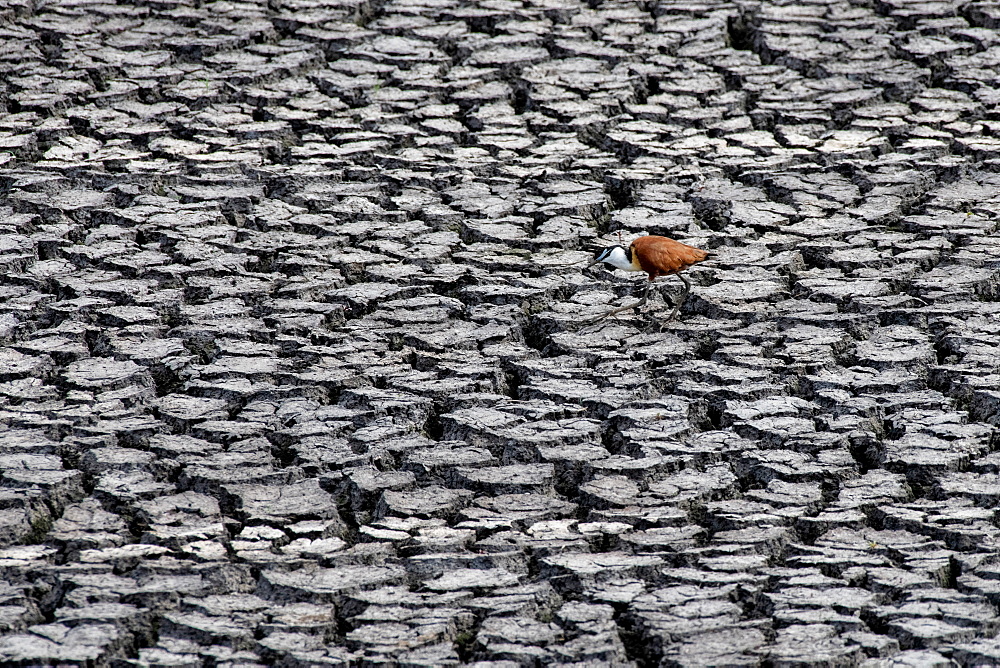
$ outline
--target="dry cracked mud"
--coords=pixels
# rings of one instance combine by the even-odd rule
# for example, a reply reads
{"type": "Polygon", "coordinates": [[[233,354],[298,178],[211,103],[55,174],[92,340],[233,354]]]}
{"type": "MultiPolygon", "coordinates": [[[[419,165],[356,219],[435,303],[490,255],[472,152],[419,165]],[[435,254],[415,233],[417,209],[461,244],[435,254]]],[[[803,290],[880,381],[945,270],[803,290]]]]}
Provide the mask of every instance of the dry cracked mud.
{"type": "Polygon", "coordinates": [[[6,0],[0,10],[0,665],[120,666],[629,666],[1000,666],[1000,371],[1000,10],[993,2],[846,0],[788,3],[716,0],[337,0],[216,1],[6,0]],[[695,287],[677,322],[662,324],[681,283],[661,280],[648,310],[581,327],[581,321],[635,298],[642,279],[579,266],[593,247],[652,232],[712,250],[714,258],[688,272],[695,287]]]}

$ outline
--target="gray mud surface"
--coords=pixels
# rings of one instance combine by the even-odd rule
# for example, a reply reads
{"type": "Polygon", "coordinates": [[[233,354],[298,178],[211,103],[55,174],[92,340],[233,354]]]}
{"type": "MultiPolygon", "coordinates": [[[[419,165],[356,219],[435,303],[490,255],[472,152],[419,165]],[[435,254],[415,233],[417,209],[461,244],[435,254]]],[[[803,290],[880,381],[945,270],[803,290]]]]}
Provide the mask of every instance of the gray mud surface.
{"type": "Polygon", "coordinates": [[[1000,666],[1000,361],[1000,8],[988,2],[861,0],[797,3],[539,0],[273,0],[265,2],[6,0],[0,13],[0,665],[187,666],[808,666],[1000,666]],[[682,285],[673,277],[659,281],[649,309],[581,328],[582,320],[635,299],[643,277],[564,264],[589,258],[589,248],[648,233],[670,236],[716,253],[688,274],[695,286],[677,322],[661,325],[682,285]]]}

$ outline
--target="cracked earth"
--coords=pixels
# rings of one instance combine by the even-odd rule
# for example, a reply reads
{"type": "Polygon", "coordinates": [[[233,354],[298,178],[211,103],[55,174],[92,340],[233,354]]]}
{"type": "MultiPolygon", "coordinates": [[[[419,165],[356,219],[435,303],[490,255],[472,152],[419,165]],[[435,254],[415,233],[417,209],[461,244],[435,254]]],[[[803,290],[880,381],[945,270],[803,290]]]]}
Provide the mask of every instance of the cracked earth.
{"type": "Polygon", "coordinates": [[[800,3],[536,0],[273,0],[266,2],[7,0],[0,10],[0,664],[106,667],[399,666],[927,667],[1000,665],[1000,357],[1000,9],[992,2],[835,0],[800,3]],[[663,326],[681,282],[661,278],[647,309],[581,327],[581,321],[635,300],[643,280],[601,267],[582,270],[593,248],[659,233],[711,251],[714,257],[687,272],[694,286],[678,320],[663,326]]]}

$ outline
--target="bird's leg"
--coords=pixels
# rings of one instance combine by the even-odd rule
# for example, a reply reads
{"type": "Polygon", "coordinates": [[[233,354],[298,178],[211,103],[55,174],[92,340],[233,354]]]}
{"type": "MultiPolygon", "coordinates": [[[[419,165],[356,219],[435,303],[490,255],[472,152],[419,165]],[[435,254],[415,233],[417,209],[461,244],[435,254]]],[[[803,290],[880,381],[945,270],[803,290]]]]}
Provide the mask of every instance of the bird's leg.
{"type": "Polygon", "coordinates": [[[584,321],[580,324],[587,325],[595,323],[622,312],[632,310],[642,306],[646,303],[652,283],[650,279],[643,294],[643,295],[639,301],[634,304],[614,309],[599,316],[584,321]]]}
{"type": "Polygon", "coordinates": [[[670,315],[664,322],[664,324],[673,320],[676,316],[680,308],[688,296],[691,288],[690,282],[681,274],[677,272],[676,276],[684,283],[685,289],[670,315]]]}
{"type": "MultiPolygon", "coordinates": [[[[646,289],[641,300],[634,306],[638,307],[645,304],[649,296],[653,286],[655,278],[649,278],[648,283],[647,281],[646,289]]],[[[655,306],[650,306],[645,309],[644,308],[642,312],[649,310],[655,309],[655,306]]]]}

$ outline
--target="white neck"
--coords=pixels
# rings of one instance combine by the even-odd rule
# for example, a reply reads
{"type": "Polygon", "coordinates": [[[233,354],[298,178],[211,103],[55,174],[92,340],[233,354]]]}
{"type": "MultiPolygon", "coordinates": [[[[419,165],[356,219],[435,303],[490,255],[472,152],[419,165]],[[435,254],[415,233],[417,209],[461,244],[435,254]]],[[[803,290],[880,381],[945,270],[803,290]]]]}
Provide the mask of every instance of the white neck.
{"type": "Polygon", "coordinates": [[[620,247],[616,247],[611,252],[604,260],[605,263],[610,264],[615,267],[627,271],[637,271],[629,260],[625,250],[620,247]]]}

